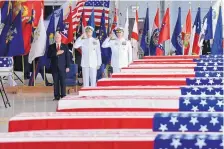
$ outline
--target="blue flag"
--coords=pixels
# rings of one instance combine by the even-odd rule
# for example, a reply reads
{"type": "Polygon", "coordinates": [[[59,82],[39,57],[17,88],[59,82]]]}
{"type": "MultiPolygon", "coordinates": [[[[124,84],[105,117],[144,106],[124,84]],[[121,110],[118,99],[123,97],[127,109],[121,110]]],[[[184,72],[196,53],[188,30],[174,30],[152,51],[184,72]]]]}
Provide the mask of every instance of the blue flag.
{"type": "Polygon", "coordinates": [[[53,44],[54,43],[55,27],[55,15],[51,15],[50,21],[47,29],[47,37],[46,46],[45,55],[41,57],[40,56],[40,60],[39,63],[40,61],[40,66],[45,66],[47,68],[51,67],[50,66],[50,59],[47,58],[47,54],[49,45],[53,44]]]}
{"type": "MultiPolygon", "coordinates": [[[[100,41],[101,46],[103,42],[104,42],[107,37],[106,27],[105,22],[105,10],[103,10],[101,18],[101,22],[99,31],[99,35],[98,37],[100,41]]],[[[110,63],[111,57],[111,49],[109,48],[103,48],[101,47],[102,63],[106,65],[110,63]]]]}
{"type": "Polygon", "coordinates": [[[92,12],[90,17],[88,21],[88,26],[90,26],[94,28],[93,37],[97,38],[96,37],[95,26],[94,13],[94,9],[92,9],[92,12]]]}
{"type": "Polygon", "coordinates": [[[6,39],[7,49],[5,52],[5,56],[18,56],[24,54],[25,50],[24,49],[24,45],[22,29],[22,28],[21,11],[18,12],[20,13],[18,13],[8,31],[6,39]]]}
{"type": "Polygon", "coordinates": [[[150,54],[149,47],[150,41],[150,37],[149,22],[149,9],[147,8],[145,21],[144,23],[144,27],[143,34],[142,34],[140,46],[144,52],[144,55],[147,56],[150,54]]]}
{"type": "Polygon", "coordinates": [[[177,20],[173,33],[171,41],[173,45],[176,50],[175,51],[176,55],[183,55],[183,47],[182,40],[182,36],[181,32],[182,34],[181,21],[181,8],[179,7],[178,11],[178,15],[177,20]]]}
{"type": "Polygon", "coordinates": [[[7,17],[9,14],[11,2],[9,1],[5,1],[1,9],[1,19],[0,23],[4,23],[6,21],[7,17]]]}
{"type": "Polygon", "coordinates": [[[204,21],[207,17],[207,27],[205,32],[205,36],[204,39],[207,40],[214,38],[213,37],[212,22],[212,7],[210,7],[209,11],[206,15],[206,16],[203,21],[204,23],[204,21]]]}
{"type": "Polygon", "coordinates": [[[211,54],[217,55],[218,54],[223,54],[223,47],[222,43],[223,45],[222,41],[223,43],[223,37],[221,36],[223,36],[222,32],[223,34],[223,30],[222,26],[223,28],[222,19],[222,12],[221,8],[222,9],[220,5],[219,11],[219,15],[218,17],[217,24],[216,28],[213,42],[211,52],[211,54]]]}
{"type": "Polygon", "coordinates": [[[1,44],[0,49],[0,56],[5,56],[7,49],[7,44],[6,42],[7,34],[9,30],[12,23],[12,10],[10,7],[9,13],[6,18],[4,22],[2,22],[1,26],[2,28],[0,30],[0,46],[1,44]]]}

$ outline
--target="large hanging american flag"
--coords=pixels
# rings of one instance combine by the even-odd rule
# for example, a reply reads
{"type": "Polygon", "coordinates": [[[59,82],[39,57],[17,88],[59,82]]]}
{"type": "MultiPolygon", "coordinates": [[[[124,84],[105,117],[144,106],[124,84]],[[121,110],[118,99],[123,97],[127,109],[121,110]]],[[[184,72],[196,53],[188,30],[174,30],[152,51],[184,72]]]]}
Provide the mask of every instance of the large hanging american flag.
{"type": "Polygon", "coordinates": [[[82,14],[83,10],[85,13],[85,17],[87,22],[88,21],[92,11],[93,8],[94,10],[95,18],[95,24],[96,26],[100,26],[101,19],[103,8],[105,11],[105,18],[106,26],[108,21],[109,9],[110,1],[108,0],[79,0],[74,10],[73,11],[73,17],[72,15],[73,21],[73,29],[76,30],[78,23],[79,25],[80,18],[82,14]]]}

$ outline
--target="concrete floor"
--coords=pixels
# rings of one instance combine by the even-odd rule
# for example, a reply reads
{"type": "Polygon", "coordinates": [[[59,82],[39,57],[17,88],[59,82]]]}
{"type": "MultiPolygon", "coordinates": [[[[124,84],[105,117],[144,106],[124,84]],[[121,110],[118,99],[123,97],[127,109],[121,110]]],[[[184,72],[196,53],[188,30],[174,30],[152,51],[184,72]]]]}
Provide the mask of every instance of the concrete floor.
{"type": "Polygon", "coordinates": [[[8,130],[8,125],[9,119],[17,114],[24,112],[55,112],[56,110],[57,105],[57,101],[53,101],[53,97],[52,93],[47,93],[41,94],[35,93],[30,94],[24,93],[20,93],[18,94],[8,94],[8,97],[10,101],[11,107],[9,108],[5,108],[3,102],[1,98],[0,99],[0,132],[7,132],[8,130]]]}

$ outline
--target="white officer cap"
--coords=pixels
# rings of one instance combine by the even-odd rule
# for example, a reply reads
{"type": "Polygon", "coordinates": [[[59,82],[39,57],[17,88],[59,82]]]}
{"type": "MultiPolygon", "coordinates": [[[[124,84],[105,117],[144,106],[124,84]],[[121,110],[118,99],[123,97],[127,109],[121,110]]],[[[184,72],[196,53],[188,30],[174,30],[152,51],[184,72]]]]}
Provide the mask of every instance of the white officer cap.
{"type": "Polygon", "coordinates": [[[86,26],[85,29],[85,31],[90,31],[88,30],[94,31],[94,28],[91,26],[86,26]]]}
{"type": "Polygon", "coordinates": [[[120,27],[117,27],[115,30],[116,33],[119,33],[124,32],[124,28],[120,27]]]}

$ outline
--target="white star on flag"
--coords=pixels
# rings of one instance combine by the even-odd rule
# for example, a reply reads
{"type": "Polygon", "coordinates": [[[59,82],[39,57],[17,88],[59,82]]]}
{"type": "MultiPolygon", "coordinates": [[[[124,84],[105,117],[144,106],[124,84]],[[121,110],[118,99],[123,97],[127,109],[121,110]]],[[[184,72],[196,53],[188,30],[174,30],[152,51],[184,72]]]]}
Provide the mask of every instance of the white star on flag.
{"type": "Polygon", "coordinates": [[[216,73],[218,74],[216,75],[217,77],[221,77],[220,73],[216,73]]]}
{"type": "Polygon", "coordinates": [[[208,90],[211,92],[213,89],[212,87],[208,86],[207,89],[208,90]]]}
{"type": "Polygon", "coordinates": [[[217,67],[214,67],[213,69],[214,71],[217,70],[217,67]]]}
{"type": "Polygon", "coordinates": [[[209,83],[212,85],[214,83],[213,79],[209,79],[209,83]]]}
{"type": "Polygon", "coordinates": [[[200,104],[204,107],[206,104],[207,106],[207,104],[206,100],[201,100],[200,104]]]}
{"type": "Polygon", "coordinates": [[[191,92],[187,92],[187,96],[191,96],[192,95],[191,92]]]}
{"type": "Polygon", "coordinates": [[[212,60],[209,60],[209,63],[212,63],[212,60]]]}
{"type": "Polygon", "coordinates": [[[215,61],[214,66],[217,66],[219,64],[216,62],[215,61]]]}
{"type": "Polygon", "coordinates": [[[219,131],[222,132],[224,132],[224,125],[222,125],[219,131]]]}
{"type": "Polygon", "coordinates": [[[222,100],[220,101],[219,99],[216,105],[218,105],[220,107],[224,105],[224,101],[222,100]]]}
{"type": "Polygon", "coordinates": [[[195,145],[199,147],[199,149],[200,149],[204,148],[202,147],[208,145],[206,144],[204,139],[197,138],[197,141],[195,145]]]}
{"type": "Polygon", "coordinates": [[[159,130],[161,130],[163,132],[167,130],[168,130],[167,125],[167,124],[162,125],[164,124],[160,124],[160,126],[159,130]]]}
{"type": "Polygon", "coordinates": [[[220,92],[215,92],[215,96],[220,96],[220,92]]]}
{"type": "Polygon", "coordinates": [[[203,63],[205,61],[201,60],[200,63],[203,63]]]}
{"type": "Polygon", "coordinates": [[[204,62],[206,63],[203,65],[208,66],[208,62],[204,62]]]}
{"type": "Polygon", "coordinates": [[[189,98],[184,99],[184,102],[183,102],[186,106],[191,103],[190,102],[189,98]]]}
{"type": "Polygon", "coordinates": [[[203,67],[204,72],[206,70],[208,69],[205,67],[203,67]]]}
{"type": "Polygon", "coordinates": [[[176,125],[174,124],[178,122],[177,117],[174,117],[172,116],[169,122],[170,122],[174,125],[176,125]]]}
{"type": "Polygon", "coordinates": [[[205,77],[209,77],[209,74],[207,73],[206,72],[205,77]]]}
{"type": "Polygon", "coordinates": [[[197,79],[196,82],[198,85],[202,82],[201,81],[200,79],[197,79]]]}
{"type": "Polygon", "coordinates": [[[214,124],[212,125],[214,126],[219,123],[218,118],[216,117],[212,117],[210,123],[214,124]]]}
{"type": "Polygon", "coordinates": [[[180,125],[179,131],[183,132],[188,131],[187,126],[188,125],[180,125]]]}
{"type": "Polygon", "coordinates": [[[197,87],[193,87],[193,89],[196,93],[199,89],[197,87]]]}
{"type": "Polygon", "coordinates": [[[67,34],[68,32],[65,28],[63,31],[63,34],[67,34]]]}
{"type": "Polygon", "coordinates": [[[215,111],[214,107],[209,106],[208,112],[215,112],[215,111]]]}
{"type": "Polygon", "coordinates": [[[194,126],[196,123],[199,123],[199,120],[198,122],[197,117],[191,117],[190,124],[191,122],[194,126]]]}
{"type": "Polygon", "coordinates": [[[180,139],[176,138],[174,138],[173,140],[172,138],[172,143],[170,145],[174,147],[175,149],[179,148],[177,147],[182,145],[182,143],[180,143],[180,139]]]}
{"type": "Polygon", "coordinates": [[[219,145],[222,146],[224,147],[224,140],[221,141],[223,142],[219,145]]]}
{"type": "Polygon", "coordinates": [[[200,127],[199,131],[204,132],[208,131],[207,126],[208,125],[200,125],[200,127]]]}
{"type": "Polygon", "coordinates": [[[206,93],[205,92],[201,92],[201,96],[206,96],[206,93]]]}
{"type": "Polygon", "coordinates": [[[198,107],[199,106],[192,106],[192,109],[191,110],[195,112],[197,112],[199,110],[198,107]]]}

